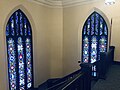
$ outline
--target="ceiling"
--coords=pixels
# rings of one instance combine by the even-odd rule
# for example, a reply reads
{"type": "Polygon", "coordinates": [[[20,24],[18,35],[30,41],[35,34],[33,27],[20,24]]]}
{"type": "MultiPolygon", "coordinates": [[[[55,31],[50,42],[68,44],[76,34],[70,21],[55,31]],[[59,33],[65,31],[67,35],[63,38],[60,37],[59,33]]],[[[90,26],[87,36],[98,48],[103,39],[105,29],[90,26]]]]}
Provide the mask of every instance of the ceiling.
{"type": "Polygon", "coordinates": [[[94,2],[103,1],[101,0],[27,0],[30,1],[35,2],[39,4],[45,5],[53,7],[68,7],[72,6],[85,4],[94,2]]]}

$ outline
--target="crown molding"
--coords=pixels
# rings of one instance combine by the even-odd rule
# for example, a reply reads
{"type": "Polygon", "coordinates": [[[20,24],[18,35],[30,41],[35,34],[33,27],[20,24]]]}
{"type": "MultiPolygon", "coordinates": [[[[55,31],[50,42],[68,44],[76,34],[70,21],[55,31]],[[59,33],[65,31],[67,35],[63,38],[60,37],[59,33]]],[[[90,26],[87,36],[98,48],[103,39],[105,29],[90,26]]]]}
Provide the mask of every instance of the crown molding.
{"type": "Polygon", "coordinates": [[[62,8],[63,6],[62,5],[62,1],[50,0],[27,0],[41,5],[47,6],[53,8],[62,8]]]}
{"type": "Polygon", "coordinates": [[[34,2],[38,4],[50,7],[55,8],[63,8],[76,6],[81,5],[83,5],[96,2],[100,1],[104,1],[102,0],[27,0],[33,2],[34,2]]]}
{"type": "Polygon", "coordinates": [[[93,3],[100,1],[104,1],[102,0],[65,0],[67,1],[63,1],[63,6],[64,8],[69,7],[77,6],[82,5],[93,3]]]}

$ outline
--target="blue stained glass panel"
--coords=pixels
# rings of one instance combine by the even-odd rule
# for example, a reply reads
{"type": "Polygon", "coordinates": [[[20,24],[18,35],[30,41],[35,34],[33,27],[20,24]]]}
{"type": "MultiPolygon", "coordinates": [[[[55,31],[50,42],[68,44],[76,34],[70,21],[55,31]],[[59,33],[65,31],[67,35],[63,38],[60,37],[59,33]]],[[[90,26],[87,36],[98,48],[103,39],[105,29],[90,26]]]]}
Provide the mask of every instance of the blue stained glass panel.
{"type": "Polygon", "coordinates": [[[103,33],[103,20],[104,19],[100,18],[100,35],[104,34],[103,33]]]}
{"type": "Polygon", "coordinates": [[[24,32],[26,36],[27,34],[27,21],[25,17],[24,19],[24,32]]]}
{"type": "Polygon", "coordinates": [[[17,43],[18,41],[17,49],[18,47],[18,55],[19,69],[19,84],[20,88],[24,86],[25,84],[25,70],[24,63],[24,59],[23,46],[23,41],[21,37],[19,37],[17,43]]]}
{"type": "Polygon", "coordinates": [[[15,24],[13,16],[10,18],[10,20],[11,24],[10,22],[11,26],[11,35],[15,36],[14,35],[15,33],[14,28],[15,24]]]}
{"type": "Polygon", "coordinates": [[[18,21],[19,23],[18,18],[18,12],[15,12],[15,19],[16,31],[17,36],[19,33],[18,34],[19,28],[19,26],[18,21]]]}
{"type": "Polygon", "coordinates": [[[6,36],[10,35],[9,34],[9,24],[7,24],[6,29],[6,36]]]}
{"type": "Polygon", "coordinates": [[[31,35],[31,30],[29,24],[28,27],[28,35],[31,35]]]}
{"type": "Polygon", "coordinates": [[[23,16],[21,12],[19,12],[20,16],[20,34],[23,35],[23,16]]]}
{"type": "Polygon", "coordinates": [[[91,35],[93,35],[95,31],[94,30],[94,13],[91,17],[91,35]]]}
{"type": "Polygon", "coordinates": [[[107,41],[105,37],[106,36],[101,36],[99,42],[100,43],[99,46],[100,52],[106,52],[107,50],[106,46],[107,48],[107,41]]]}
{"type": "Polygon", "coordinates": [[[108,26],[104,25],[104,34],[107,35],[108,35],[107,31],[107,27],[108,26]]]}
{"type": "Polygon", "coordinates": [[[87,24],[87,35],[90,35],[90,19],[88,19],[87,24]]]}
{"type": "Polygon", "coordinates": [[[84,28],[83,32],[84,31],[83,33],[85,36],[86,32],[86,26],[85,24],[84,28]]]}
{"type": "Polygon", "coordinates": [[[98,35],[99,22],[99,16],[96,12],[95,17],[95,34],[98,35]]]}
{"type": "Polygon", "coordinates": [[[88,63],[89,61],[89,44],[88,37],[84,37],[83,42],[83,61],[84,63],[88,63]]]}
{"type": "Polygon", "coordinates": [[[93,36],[91,42],[91,63],[94,63],[97,59],[97,40],[96,36],[93,36]]]}
{"type": "Polygon", "coordinates": [[[16,86],[17,84],[16,80],[17,76],[16,71],[16,62],[15,53],[16,55],[15,48],[15,44],[13,39],[11,38],[10,37],[7,43],[9,44],[7,44],[8,46],[8,58],[9,64],[8,62],[9,68],[8,66],[9,74],[10,88],[12,90],[16,90],[16,86]]]}
{"type": "Polygon", "coordinates": [[[32,84],[31,85],[32,77],[32,71],[31,58],[31,40],[28,38],[26,38],[26,58],[27,72],[27,88],[30,88],[32,84]]]}

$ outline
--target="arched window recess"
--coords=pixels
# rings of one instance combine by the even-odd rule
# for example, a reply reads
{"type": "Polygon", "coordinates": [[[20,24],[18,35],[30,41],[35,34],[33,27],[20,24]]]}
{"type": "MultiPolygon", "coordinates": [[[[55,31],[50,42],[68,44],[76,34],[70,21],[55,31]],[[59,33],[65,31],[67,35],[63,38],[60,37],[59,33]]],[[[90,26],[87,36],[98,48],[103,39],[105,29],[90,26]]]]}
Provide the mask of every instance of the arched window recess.
{"type": "Polygon", "coordinates": [[[25,14],[19,9],[18,9],[11,15],[7,23],[6,28],[6,35],[7,51],[8,67],[9,84],[9,86],[10,90],[28,90],[32,88],[33,88],[33,63],[32,46],[32,29],[29,21],[25,14]]]}
{"type": "MultiPolygon", "coordinates": [[[[82,62],[85,63],[93,63],[98,60],[100,60],[100,52],[105,52],[107,51],[108,41],[108,28],[105,20],[104,19],[98,12],[94,11],[87,19],[84,24],[82,32],[82,62]]],[[[93,76],[96,76],[96,66],[93,66],[92,69],[93,72],[92,73],[93,76]]]]}

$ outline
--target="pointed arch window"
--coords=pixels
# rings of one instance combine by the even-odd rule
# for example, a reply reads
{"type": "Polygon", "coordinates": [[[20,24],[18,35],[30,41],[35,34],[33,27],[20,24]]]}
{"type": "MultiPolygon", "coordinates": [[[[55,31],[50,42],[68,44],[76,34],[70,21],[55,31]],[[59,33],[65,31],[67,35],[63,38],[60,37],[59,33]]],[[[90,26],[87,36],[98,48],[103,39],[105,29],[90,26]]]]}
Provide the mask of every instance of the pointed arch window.
{"type": "MultiPolygon", "coordinates": [[[[99,13],[95,12],[93,12],[87,19],[83,27],[82,36],[82,62],[85,63],[93,63],[98,60],[100,60],[100,52],[105,52],[107,51],[108,35],[108,28],[106,23],[104,19],[99,13]]],[[[96,66],[93,66],[92,69],[93,72],[92,73],[93,76],[96,76],[96,66]]]]}
{"type": "Polygon", "coordinates": [[[7,24],[6,27],[6,34],[7,50],[8,66],[9,85],[10,89],[11,90],[28,90],[32,88],[33,88],[33,63],[32,46],[32,32],[30,23],[25,14],[19,9],[13,13],[9,19],[7,24]]]}

